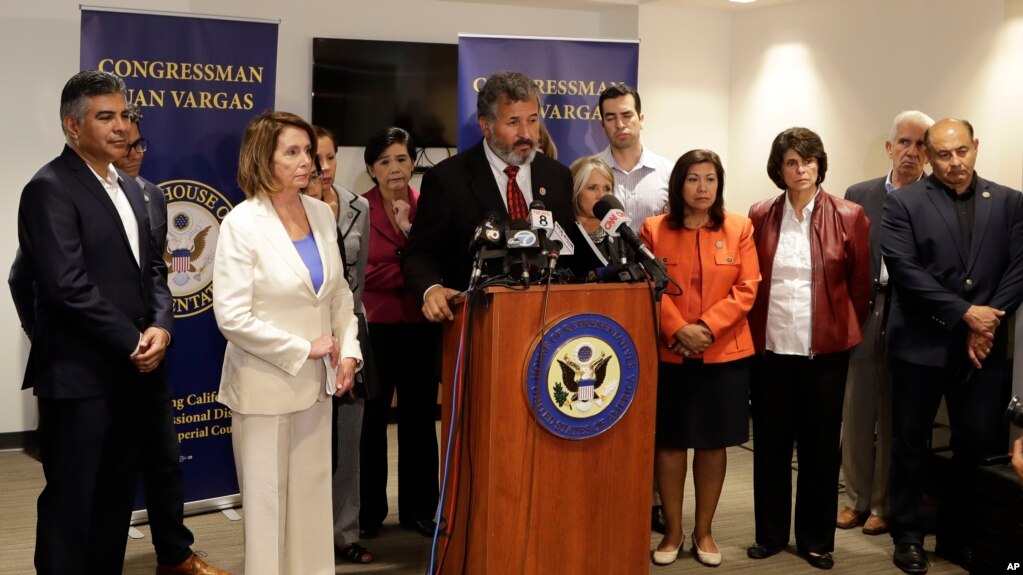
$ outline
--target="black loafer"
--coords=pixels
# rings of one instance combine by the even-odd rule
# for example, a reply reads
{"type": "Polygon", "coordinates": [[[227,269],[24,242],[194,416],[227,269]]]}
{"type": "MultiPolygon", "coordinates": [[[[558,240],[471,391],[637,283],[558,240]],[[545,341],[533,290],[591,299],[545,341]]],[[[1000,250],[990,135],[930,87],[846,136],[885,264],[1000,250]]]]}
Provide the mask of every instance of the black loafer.
{"type": "Polygon", "coordinates": [[[436,527],[436,522],[431,519],[422,519],[409,522],[400,522],[400,526],[406,529],[417,532],[426,537],[432,538],[434,535],[436,527]]]}
{"type": "Polygon", "coordinates": [[[774,555],[781,551],[785,547],[781,546],[770,546],[757,543],[747,548],[747,556],[751,559],[764,559],[774,555]]]}
{"type": "Polygon", "coordinates": [[[800,552],[800,556],[804,558],[808,564],[816,568],[826,570],[832,569],[834,566],[834,560],[830,553],[817,554],[813,554],[809,552],[800,552]]]}
{"type": "Polygon", "coordinates": [[[904,572],[912,575],[923,574],[927,572],[929,568],[929,563],[922,545],[913,543],[896,544],[893,559],[894,565],[904,572]]]}

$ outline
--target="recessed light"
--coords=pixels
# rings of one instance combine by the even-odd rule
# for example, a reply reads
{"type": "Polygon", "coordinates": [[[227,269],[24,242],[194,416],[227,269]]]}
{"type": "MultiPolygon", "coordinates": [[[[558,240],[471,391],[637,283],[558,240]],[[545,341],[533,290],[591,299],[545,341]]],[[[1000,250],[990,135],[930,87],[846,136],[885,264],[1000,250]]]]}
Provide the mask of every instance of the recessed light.
{"type": "Polygon", "coordinates": [[[742,3],[742,4],[755,2],[757,0],[729,0],[730,2],[737,3],[742,3]]]}

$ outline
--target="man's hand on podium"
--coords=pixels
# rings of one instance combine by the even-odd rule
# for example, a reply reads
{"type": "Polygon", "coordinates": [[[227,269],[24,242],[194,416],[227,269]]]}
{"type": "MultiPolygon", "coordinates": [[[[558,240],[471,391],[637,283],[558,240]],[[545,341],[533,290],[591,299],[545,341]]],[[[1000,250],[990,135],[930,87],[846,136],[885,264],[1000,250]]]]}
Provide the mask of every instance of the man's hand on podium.
{"type": "Polygon", "coordinates": [[[448,302],[460,293],[456,290],[439,286],[433,286],[424,293],[424,303],[422,307],[422,313],[427,320],[433,322],[439,322],[445,320],[453,320],[454,316],[448,302]]]}

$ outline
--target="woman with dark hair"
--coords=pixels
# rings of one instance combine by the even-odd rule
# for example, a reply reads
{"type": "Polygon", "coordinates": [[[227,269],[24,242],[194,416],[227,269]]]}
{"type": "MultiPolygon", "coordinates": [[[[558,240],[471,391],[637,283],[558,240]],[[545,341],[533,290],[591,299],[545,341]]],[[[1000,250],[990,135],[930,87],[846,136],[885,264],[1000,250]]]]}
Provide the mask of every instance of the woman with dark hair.
{"type": "Polygon", "coordinates": [[[438,369],[439,326],[425,321],[415,298],[405,285],[400,268],[400,256],[415,216],[419,193],[409,185],[417,150],[410,135],[401,128],[391,127],[371,137],[366,146],[364,156],[367,171],[376,185],[364,195],[370,209],[370,235],[363,301],[369,326],[369,335],[378,377],[379,395],[366,402],[361,451],[361,502],[360,521],[363,538],[375,537],[387,513],[387,433],[388,413],[395,390],[398,396],[398,510],[400,526],[433,537],[434,518],[439,497],[438,474],[438,449],[435,422],[439,378],[438,369]]]}
{"type": "MultiPolygon", "coordinates": [[[[338,225],[338,241],[347,280],[353,294],[354,311],[359,323],[358,337],[364,360],[363,368],[356,376],[356,382],[351,391],[343,397],[334,398],[334,445],[333,504],[335,556],[356,564],[365,564],[374,561],[374,555],[360,544],[360,448],[365,400],[375,394],[376,386],[375,367],[370,346],[364,305],[362,300],[369,246],[369,207],[366,199],[334,183],[338,163],[335,133],[325,128],[313,125],[317,140],[317,162],[320,170],[319,189],[320,198],[332,208],[338,225]]],[[[306,194],[315,195],[311,185],[306,194]]]]}
{"type": "Polygon", "coordinates": [[[748,358],[755,352],[746,317],[753,304],[761,277],[753,240],[753,226],[748,218],[724,210],[724,169],[717,154],[708,150],[691,150],[678,159],[670,176],[668,194],[670,213],[647,218],[641,228],[641,238],[664,263],[668,273],[683,287],[678,294],[666,293],[660,308],[660,359],[657,400],[655,473],[665,519],[665,535],[651,557],[657,566],[673,563],[683,545],[682,513],[688,450],[694,450],[693,466],[696,503],[692,553],[704,565],[717,566],[722,558],[712,533],[712,524],[726,472],[726,448],[748,441],[748,358]]]}
{"type": "Polygon", "coordinates": [[[758,356],[750,379],[754,445],[754,487],[756,543],[746,551],[752,560],[770,557],[787,546],[790,532],[793,444],[799,444],[795,528],[797,551],[812,567],[831,569],[838,500],[836,496],[840,461],[840,432],[849,350],[862,340],[860,327],[866,318],[872,290],[868,222],[860,206],[828,194],[821,186],[827,169],[827,155],[819,135],[805,128],[792,128],[779,133],[772,144],[766,171],[782,194],[755,204],[750,210],[763,281],[749,319],[758,356]]]}
{"type": "Polygon", "coordinates": [[[343,395],[351,388],[361,358],[351,292],[343,276],[334,215],[325,204],[301,194],[315,168],[316,140],[312,127],[293,113],[266,112],[250,120],[242,139],[237,180],[246,198],[223,219],[215,255],[213,307],[217,324],[227,340],[218,400],[232,409],[232,444],[244,508],[245,573],[260,575],[307,574],[334,574],[331,508],[324,503],[331,498],[331,405],[328,394],[343,395]],[[331,387],[329,373],[336,371],[336,387],[331,387]]]}

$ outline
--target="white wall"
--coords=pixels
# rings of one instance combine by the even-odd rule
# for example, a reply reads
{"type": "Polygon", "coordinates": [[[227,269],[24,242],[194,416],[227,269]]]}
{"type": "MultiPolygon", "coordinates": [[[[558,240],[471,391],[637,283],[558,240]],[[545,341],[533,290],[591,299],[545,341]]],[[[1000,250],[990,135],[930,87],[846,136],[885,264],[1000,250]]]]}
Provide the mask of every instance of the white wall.
{"type": "MultiPolygon", "coordinates": [[[[292,2],[261,0],[138,0],[119,3],[133,8],[280,20],[278,50],[277,107],[308,117],[310,112],[312,37],[327,37],[456,43],[458,33],[497,34],[517,33],[536,36],[636,38],[636,8],[596,6],[589,10],[550,9],[436,0],[303,0],[292,2]]],[[[59,154],[63,142],[58,119],[59,95],[65,81],[78,70],[80,38],[79,2],[75,0],[47,0],[42,2],[0,1],[0,73],[5,79],[0,102],[0,122],[7,135],[0,159],[0,269],[4,278],[17,246],[16,218],[21,188],[43,164],[59,154]]],[[[35,402],[30,393],[19,391],[28,349],[7,289],[0,290],[0,434],[36,428],[35,402]]],[[[360,149],[345,149],[340,183],[350,185],[363,166],[360,149]]]]}

